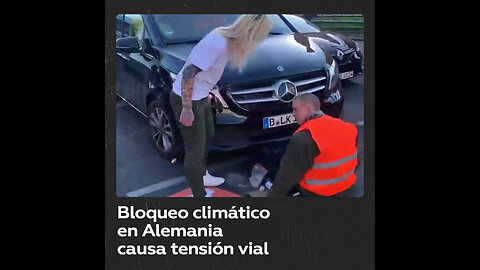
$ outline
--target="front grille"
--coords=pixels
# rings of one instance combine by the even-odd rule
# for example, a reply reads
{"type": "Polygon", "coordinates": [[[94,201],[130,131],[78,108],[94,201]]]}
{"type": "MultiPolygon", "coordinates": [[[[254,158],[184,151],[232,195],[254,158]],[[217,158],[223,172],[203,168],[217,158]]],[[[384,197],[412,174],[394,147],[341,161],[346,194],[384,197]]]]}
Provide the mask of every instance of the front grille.
{"type": "Polygon", "coordinates": [[[297,94],[308,93],[313,93],[317,95],[326,87],[327,81],[327,74],[325,70],[318,71],[286,77],[282,77],[239,85],[234,88],[232,87],[228,93],[232,100],[240,107],[246,110],[259,109],[264,110],[281,110],[290,108],[291,104],[289,103],[282,102],[279,98],[273,85],[280,80],[289,80],[297,87],[297,94]]]}

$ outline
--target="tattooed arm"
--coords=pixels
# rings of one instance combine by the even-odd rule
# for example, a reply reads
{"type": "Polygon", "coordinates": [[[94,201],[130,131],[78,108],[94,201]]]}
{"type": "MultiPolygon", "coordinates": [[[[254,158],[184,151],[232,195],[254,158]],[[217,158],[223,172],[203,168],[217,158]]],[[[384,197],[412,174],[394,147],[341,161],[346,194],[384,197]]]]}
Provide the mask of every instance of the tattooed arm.
{"type": "Polygon", "coordinates": [[[192,97],[194,78],[196,74],[203,70],[192,64],[189,64],[184,70],[182,74],[182,111],[180,117],[180,122],[185,126],[192,126],[194,119],[194,115],[192,109],[192,97]]]}

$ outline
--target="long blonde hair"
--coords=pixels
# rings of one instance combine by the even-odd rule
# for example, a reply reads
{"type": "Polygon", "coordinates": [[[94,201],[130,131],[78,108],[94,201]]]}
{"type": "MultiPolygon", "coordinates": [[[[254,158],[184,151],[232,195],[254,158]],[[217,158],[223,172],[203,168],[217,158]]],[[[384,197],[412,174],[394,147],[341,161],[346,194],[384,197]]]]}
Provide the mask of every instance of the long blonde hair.
{"type": "Polygon", "coordinates": [[[230,26],[217,28],[220,33],[228,40],[228,52],[230,59],[230,65],[241,70],[245,67],[248,54],[253,51],[260,41],[267,37],[273,25],[264,14],[246,14],[241,16],[230,26]]]}

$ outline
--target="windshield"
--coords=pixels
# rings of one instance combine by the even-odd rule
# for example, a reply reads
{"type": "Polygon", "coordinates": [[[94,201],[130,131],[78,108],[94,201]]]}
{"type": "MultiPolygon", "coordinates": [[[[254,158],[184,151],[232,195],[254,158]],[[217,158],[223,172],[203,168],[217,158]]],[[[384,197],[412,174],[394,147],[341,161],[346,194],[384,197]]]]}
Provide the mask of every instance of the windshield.
{"type": "MultiPolygon", "coordinates": [[[[159,15],[153,15],[153,17],[163,41],[167,44],[177,43],[196,42],[200,41],[204,36],[217,27],[222,26],[228,26],[234,23],[235,21],[242,14],[161,14],[159,15]]],[[[267,17],[273,24],[270,34],[290,34],[292,31],[277,14],[268,14],[267,17]]]]}

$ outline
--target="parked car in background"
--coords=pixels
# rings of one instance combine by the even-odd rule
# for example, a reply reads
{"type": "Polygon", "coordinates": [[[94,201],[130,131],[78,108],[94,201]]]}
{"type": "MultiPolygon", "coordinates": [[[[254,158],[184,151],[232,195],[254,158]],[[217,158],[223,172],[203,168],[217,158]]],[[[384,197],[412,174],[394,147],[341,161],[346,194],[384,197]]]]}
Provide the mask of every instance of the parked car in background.
{"type": "Polygon", "coordinates": [[[316,25],[305,18],[296,15],[288,14],[281,14],[285,21],[294,32],[306,35],[326,52],[330,53],[339,66],[340,77],[342,80],[351,78],[357,75],[363,74],[363,54],[360,49],[360,48],[356,42],[341,34],[325,32],[316,25]]]}
{"type": "MultiPolygon", "coordinates": [[[[213,148],[223,150],[231,150],[255,144],[289,139],[298,126],[292,114],[291,103],[295,96],[304,93],[312,93],[319,97],[322,102],[328,100],[323,109],[325,113],[338,118],[342,111],[344,101],[338,68],[330,55],[326,53],[306,35],[294,31],[281,15],[269,13],[268,18],[274,24],[270,34],[249,57],[245,69],[241,72],[227,66],[218,84],[213,87],[211,92],[216,131],[213,148]]],[[[169,103],[169,96],[173,83],[195,45],[209,32],[219,26],[228,26],[238,18],[241,14],[118,14],[117,19],[117,75],[117,95],[146,117],[151,128],[153,141],[163,156],[168,159],[183,156],[183,142],[175,119],[169,103]]]]}

